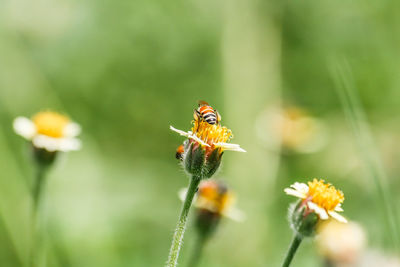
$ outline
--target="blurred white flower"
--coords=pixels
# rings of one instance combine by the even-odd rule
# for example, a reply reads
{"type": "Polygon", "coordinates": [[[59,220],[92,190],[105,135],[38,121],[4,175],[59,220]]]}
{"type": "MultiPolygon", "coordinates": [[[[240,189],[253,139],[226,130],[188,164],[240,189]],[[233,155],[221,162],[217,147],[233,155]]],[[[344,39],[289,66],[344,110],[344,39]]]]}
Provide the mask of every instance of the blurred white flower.
{"type": "Polygon", "coordinates": [[[357,266],[364,267],[400,267],[400,259],[398,256],[390,255],[384,253],[380,251],[376,251],[372,250],[371,251],[367,251],[362,257],[360,264],[357,266]]]}
{"type": "Polygon", "coordinates": [[[256,132],[260,140],[270,149],[275,149],[281,145],[284,150],[301,153],[311,153],[320,150],[326,143],[326,132],[324,123],[320,120],[311,116],[303,109],[296,107],[290,107],[282,110],[278,109],[272,109],[266,110],[259,115],[256,121],[256,132]]]}
{"type": "Polygon", "coordinates": [[[14,120],[13,125],[15,132],[19,135],[32,142],[34,147],[44,149],[50,152],[59,151],[65,151],[79,150],[81,146],[81,141],[75,137],[80,134],[81,128],[77,123],[70,121],[68,117],[54,112],[46,111],[44,112],[39,112],[31,119],[24,117],[18,117],[14,120]]]}
{"type": "Polygon", "coordinates": [[[323,257],[337,266],[355,266],[359,261],[362,253],[366,245],[366,236],[365,232],[361,226],[353,221],[346,224],[340,223],[334,220],[330,220],[318,226],[318,235],[316,241],[317,247],[319,252],[323,257]]]}

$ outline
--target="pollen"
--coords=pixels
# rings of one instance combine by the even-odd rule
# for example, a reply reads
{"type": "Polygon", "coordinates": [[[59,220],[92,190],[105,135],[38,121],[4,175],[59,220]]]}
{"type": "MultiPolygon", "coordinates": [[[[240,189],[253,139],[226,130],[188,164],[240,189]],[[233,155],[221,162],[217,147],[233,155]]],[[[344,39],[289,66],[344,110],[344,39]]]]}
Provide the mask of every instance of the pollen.
{"type": "Polygon", "coordinates": [[[212,125],[205,121],[198,121],[196,120],[192,129],[193,134],[194,134],[203,141],[208,144],[209,144],[212,148],[215,143],[225,143],[229,141],[233,136],[231,130],[225,127],[218,124],[214,124],[212,125]]]}
{"type": "Polygon", "coordinates": [[[337,205],[344,201],[344,195],[342,191],[338,190],[330,184],[326,184],[323,180],[319,180],[315,179],[311,182],[308,182],[309,189],[308,191],[308,195],[314,203],[328,211],[333,211],[337,205]]]}
{"type": "Polygon", "coordinates": [[[36,127],[38,133],[47,136],[55,138],[59,138],[63,137],[65,128],[68,124],[70,122],[69,118],[63,115],[59,114],[55,112],[46,111],[44,112],[40,112],[35,115],[32,119],[32,120],[36,127]]]}

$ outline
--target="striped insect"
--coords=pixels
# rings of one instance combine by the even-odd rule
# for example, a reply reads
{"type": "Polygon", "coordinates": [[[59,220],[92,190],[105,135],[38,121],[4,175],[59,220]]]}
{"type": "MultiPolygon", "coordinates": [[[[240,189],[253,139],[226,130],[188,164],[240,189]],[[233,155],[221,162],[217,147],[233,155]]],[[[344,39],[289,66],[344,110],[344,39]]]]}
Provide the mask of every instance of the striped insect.
{"type": "Polygon", "coordinates": [[[194,117],[196,121],[200,121],[202,120],[212,125],[217,124],[219,124],[221,117],[217,110],[213,109],[207,102],[203,101],[199,101],[199,106],[198,108],[194,110],[194,117]]]}

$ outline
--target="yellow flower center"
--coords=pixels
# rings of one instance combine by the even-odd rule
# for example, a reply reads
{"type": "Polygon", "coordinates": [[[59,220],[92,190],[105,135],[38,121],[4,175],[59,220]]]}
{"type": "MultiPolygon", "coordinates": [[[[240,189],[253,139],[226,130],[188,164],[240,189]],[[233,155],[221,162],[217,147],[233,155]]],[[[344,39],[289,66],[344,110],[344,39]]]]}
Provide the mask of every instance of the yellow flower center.
{"type": "Polygon", "coordinates": [[[334,210],[336,206],[344,201],[344,194],[339,190],[335,189],[335,187],[330,184],[325,184],[323,180],[319,180],[315,179],[312,182],[308,182],[309,189],[308,194],[311,199],[311,201],[328,211],[334,210]]]}
{"type": "Polygon", "coordinates": [[[209,144],[212,148],[214,143],[225,143],[229,141],[233,136],[231,130],[218,124],[211,125],[205,121],[196,121],[198,120],[194,121],[194,125],[192,128],[192,132],[199,138],[203,141],[208,144],[209,144]]]}
{"type": "Polygon", "coordinates": [[[54,112],[47,111],[45,112],[40,112],[35,115],[32,120],[36,127],[39,134],[45,135],[50,137],[59,138],[63,137],[64,133],[64,130],[66,126],[70,121],[68,117],[62,115],[54,112]]]}
{"type": "Polygon", "coordinates": [[[227,190],[224,186],[217,183],[213,181],[205,181],[200,185],[199,190],[197,202],[197,207],[204,209],[220,214],[224,213],[232,204],[234,199],[232,193],[227,190]]]}

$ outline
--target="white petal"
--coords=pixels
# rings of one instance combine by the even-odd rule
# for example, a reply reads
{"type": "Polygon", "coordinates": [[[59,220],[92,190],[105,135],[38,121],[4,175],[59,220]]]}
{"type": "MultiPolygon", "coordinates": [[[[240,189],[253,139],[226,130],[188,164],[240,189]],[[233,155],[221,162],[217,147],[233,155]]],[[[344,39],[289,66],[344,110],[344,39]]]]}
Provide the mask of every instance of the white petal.
{"type": "Polygon", "coordinates": [[[331,217],[339,221],[339,222],[346,223],[347,223],[347,219],[345,218],[341,215],[334,211],[330,211],[328,212],[331,217]]]}
{"type": "Polygon", "coordinates": [[[188,137],[192,134],[190,134],[181,130],[179,130],[175,128],[172,126],[170,126],[170,128],[171,130],[176,132],[183,136],[188,137]]]}
{"type": "Polygon", "coordinates": [[[285,188],[284,191],[287,195],[289,195],[304,199],[304,198],[308,197],[306,195],[301,192],[298,191],[291,188],[285,188]]]}
{"type": "Polygon", "coordinates": [[[344,211],[342,207],[341,208],[341,204],[339,204],[335,207],[334,211],[341,212],[343,212],[344,211]]]}
{"type": "Polygon", "coordinates": [[[238,222],[243,222],[246,218],[246,216],[244,212],[240,210],[235,208],[231,208],[223,214],[226,217],[238,222]]]}
{"type": "Polygon", "coordinates": [[[63,132],[64,136],[67,137],[75,137],[79,135],[81,131],[81,128],[79,124],[72,122],[71,122],[67,124],[63,132]]]}
{"type": "Polygon", "coordinates": [[[190,133],[189,138],[194,140],[204,146],[209,146],[207,147],[211,146],[209,145],[202,140],[196,136],[191,134],[191,132],[188,133],[190,133]]]}
{"type": "Polygon", "coordinates": [[[207,147],[211,146],[209,145],[202,140],[196,136],[192,134],[192,132],[188,131],[190,132],[185,132],[181,130],[179,130],[171,126],[170,125],[170,129],[180,134],[181,135],[194,140],[204,146],[209,146],[207,147]]]}
{"type": "Polygon", "coordinates": [[[32,140],[33,145],[38,148],[42,148],[48,150],[46,151],[52,152],[57,151],[59,146],[59,140],[55,138],[50,137],[43,135],[36,135],[32,140]]]}
{"type": "Polygon", "coordinates": [[[316,204],[310,201],[308,202],[307,203],[308,207],[320,216],[318,217],[323,220],[327,220],[329,217],[327,213],[324,209],[320,207],[316,204]]]}
{"type": "Polygon", "coordinates": [[[25,138],[26,139],[31,140],[33,137],[37,132],[37,130],[35,124],[29,119],[25,117],[18,117],[14,120],[13,125],[14,131],[19,135],[25,138]]]}
{"type": "Polygon", "coordinates": [[[300,192],[304,194],[307,194],[309,189],[309,188],[305,183],[301,183],[295,182],[291,187],[300,192]]]}
{"type": "Polygon", "coordinates": [[[245,150],[240,147],[240,145],[236,144],[227,143],[219,142],[220,143],[215,143],[213,144],[217,147],[220,147],[224,149],[224,150],[228,150],[240,152],[246,152],[245,150]]]}
{"type": "Polygon", "coordinates": [[[63,138],[59,140],[59,145],[58,150],[66,152],[71,151],[75,151],[80,150],[82,145],[80,140],[76,138],[63,138]]]}
{"type": "Polygon", "coordinates": [[[55,138],[43,135],[36,135],[32,140],[33,145],[38,148],[42,148],[45,149],[50,152],[59,151],[68,152],[66,151],[79,150],[81,147],[81,143],[79,139],[73,138],[55,138]]]}

